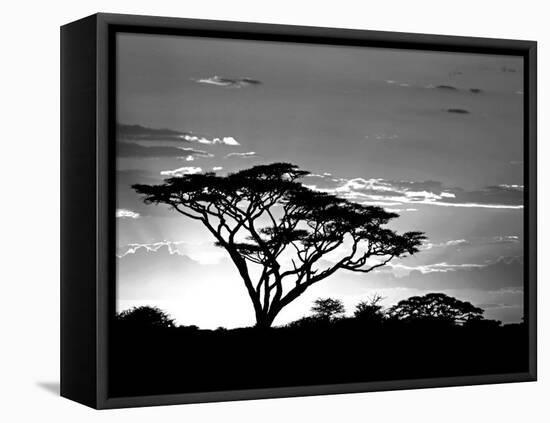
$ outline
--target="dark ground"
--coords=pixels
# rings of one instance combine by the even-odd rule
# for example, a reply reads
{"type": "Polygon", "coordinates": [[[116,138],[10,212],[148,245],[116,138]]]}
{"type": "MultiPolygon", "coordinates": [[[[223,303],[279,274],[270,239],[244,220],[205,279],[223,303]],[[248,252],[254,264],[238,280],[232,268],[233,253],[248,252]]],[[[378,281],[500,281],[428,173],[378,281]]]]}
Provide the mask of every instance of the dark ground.
{"type": "Polygon", "coordinates": [[[127,327],[114,323],[111,343],[110,396],[130,396],[296,386],[394,380],[404,379],[526,372],[528,363],[528,338],[524,324],[499,326],[487,325],[458,326],[439,322],[411,322],[387,321],[371,324],[352,319],[342,319],[332,323],[321,323],[264,330],[249,328],[209,331],[188,327],[145,329],[127,327]]]}

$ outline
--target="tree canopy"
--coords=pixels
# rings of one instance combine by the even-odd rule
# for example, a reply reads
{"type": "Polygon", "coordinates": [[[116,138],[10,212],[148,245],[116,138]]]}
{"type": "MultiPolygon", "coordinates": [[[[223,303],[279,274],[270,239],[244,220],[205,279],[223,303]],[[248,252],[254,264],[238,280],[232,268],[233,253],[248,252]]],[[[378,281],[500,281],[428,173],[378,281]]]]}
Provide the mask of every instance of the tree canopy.
{"type": "Polygon", "coordinates": [[[430,293],[423,296],[414,296],[399,302],[388,310],[389,316],[401,320],[423,320],[430,319],[455,323],[465,323],[469,321],[481,319],[484,310],[475,306],[468,302],[460,300],[442,293],[430,293]]]}
{"type": "Polygon", "coordinates": [[[398,215],[376,206],[358,204],[329,193],[312,190],[298,181],[310,173],[288,163],[274,163],[253,167],[223,176],[213,173],[191,174],[165,179],[162,185],[149,185],[137,184],[132,186],[147,204],[165,204],[185,217],[201,222],[212,235],[217,245],[225,249],[238,270],[254,307],[257,326],[269,327],[280,310],[301,295],[307,288],[340,270],[367,273],[386,264],[394,258],[415,254],[425,238],[423,234],[415,231],[399,234],[383,226],[398,215]],[[340,254],[334,261],[321,260],[329,254],[340,254]],[[252,273],[254,267],[260,268],[257,276],[252,273]]]}
{"type": "Polygon", "coordinates": [[[327,298],[319,298],[313,302],[315,303],[310,310],[314,313],[314,317],[325,320],[331,320],[335,319],[344,315],[345,311],[344,305],[342,301],[337,299],[327,298]]]}
{"type": "Polygon", "coordinates": [[[361,320],[365,321],[378,322],[384,319],[384,314],[382,305],[380,304],[383,299],[384,298],[376,293],[374,296],[364,301],[359,302],[356,306],[354,313],[354,317],[361,320]]]}

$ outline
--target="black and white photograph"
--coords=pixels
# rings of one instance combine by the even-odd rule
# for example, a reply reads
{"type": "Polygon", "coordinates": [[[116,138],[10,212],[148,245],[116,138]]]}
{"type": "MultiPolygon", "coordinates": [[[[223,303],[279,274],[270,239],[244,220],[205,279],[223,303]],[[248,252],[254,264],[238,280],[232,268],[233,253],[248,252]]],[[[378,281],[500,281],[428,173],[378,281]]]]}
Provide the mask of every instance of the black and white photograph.
{"type": "Polygon", "coordinates": [[[529,371],[525,289],[525,138],[525,64],[522,56],[423,50],[120,32],[116,33],[116,209],[116,309],[112,321],[109,390],[113,397],[122,397],[518,373],[529,371]]]}
{"type": "Polygon", "coordinates": [[[544,2],[533,0],[512,3],[472,0],[451,3],[429,0],[379,2],[291,0],[261,1],[85,0],[29,1],[5,3],[2,33],[3,128],[2,287],[0,369],[0,422],[155,423],[346,423],[350,422],[419,423],[544,423],[548,418],[550,317],[548,252],[550,201],[549,84],[550,36],[544,2]]]}

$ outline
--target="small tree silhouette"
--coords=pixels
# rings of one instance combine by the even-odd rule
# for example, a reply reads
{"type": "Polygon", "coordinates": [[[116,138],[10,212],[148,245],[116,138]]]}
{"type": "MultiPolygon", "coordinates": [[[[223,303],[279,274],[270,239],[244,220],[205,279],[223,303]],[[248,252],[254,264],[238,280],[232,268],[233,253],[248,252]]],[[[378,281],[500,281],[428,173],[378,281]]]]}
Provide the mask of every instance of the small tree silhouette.
{"type": "Polygon", "coordinates": [[[298,179],[309,174],[286,162],[252,167],[223,177],[212,173],[187,175],[166,179],[162,185],[132,185],[147,204],[166,204],[185,217],[201,222],[214,238],[216,245],[225,249],[238,270],[254,307],[257,327],[269,327],[280,311],[314,284],[343,269],[350,271],[367,273],[386,264],[394,258],[416,253],[424,237],[421,232],[407,232],[400,235],[389,229],[382,227],[398,215],[378,207],[356,204],[333,195],[312,190],[301,184],[298,179]],[[332,265],[320,260],[328,253],[341,255],[332,265]],[[253,267],[260,268],[254,276],[253,267]]]}
{"type": "Polygon", "coordinates": [[[389,316],[401,320],[436,320],[440,322],[459,323],[464,323],[473,320],[477,320],[481,318],[484,310],[474,306],[471,303],[459,300],[442,293],[430,293],[423,296],[414,296],[400,302],[388,310],[389,316]]]}
{"type": "Polygon", "coordinates": [[[344,304],[340,300],[336,299],[328,298],[319,298],[314,301],[314,304],[310,310],[314,313],[313,317],[324,320],[330,321],[343,316],[345,312],[344,304]]]}
{"type": "Polygon", "coordinates": [[[166,313],[156,307],[144,306],[134,307],[131,309],[123,311],[116,316],[117,322],[126,326],[139,329],[154,328],[170,328],[175,327],[174,320],[166,313]]]}
{"type": "Polygon", "coordinates": [[[368,298],[366,301],[362,301],[357,304],[354,313],[354,317],[363,321],[379,322],[384,319],[384,314],[382,311],[382,305],[380,305],[381,300],[384,298],[376,293],[372,298],[368,298]]]}

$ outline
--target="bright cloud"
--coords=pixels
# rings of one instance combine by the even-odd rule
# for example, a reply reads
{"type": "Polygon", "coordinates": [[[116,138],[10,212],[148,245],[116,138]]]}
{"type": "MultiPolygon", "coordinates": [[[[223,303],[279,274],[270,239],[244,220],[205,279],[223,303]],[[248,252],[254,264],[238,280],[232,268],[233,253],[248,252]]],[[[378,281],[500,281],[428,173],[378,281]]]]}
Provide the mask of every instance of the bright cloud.
{"type": "Polygon", "coordinates": [[[428,202],[422,201],[424,202],[416,202],[419,204],[427,204],[446,207],[453,207],[476,208],[501,209],[513,209],[517,210],[525,208],[523,205],[517,205],[495,204],[469,203],[457,203],[435,202],[428,202]]]}
{"type": "Polygon", "coordinates": [[[182,241],[165,241],[150,243],[136,243],[128,244],[118,248],[117,255],[118,258],[123,258],[130,255],[135,254],[139,251],[145,251],[151,253],[155,253],[164,248],[167,248],[169,254],[189,257],[193,260],[205,265],[218,263],[226,257],[225,251],[215,246],[212,242],[202,243],[190,243],[182,241]]]}
{"type": "Polygon", "coordinates": [[[209,138],[202,136],[191,134],[187,134],[183,136],[185,140],[191,142],[195,142],[208,145],[220,144],[232,146],[237,146],[241,144],[233,137],[229,136],[223,137],[209,138]]]}
{"type": "Polygon", "coordinates": [[[181,168],[170,170],[161,171],[160,174],[164,176],[180,177],[187,174],[197,174],[202,172],[202,168],[198,167],[181,167],[181,168]]]}
{"type": "Polygon", "coordinates": [[[458,246],[463,246],[470,245],[470,242],[464,239],[459,239],[455,240],[451,240],[443,242],[437,243],[426,243],[420,248],[424,250],[429,250],[429,249],[441,247],[458,246]]]}
{"type": "Polygon", "coordinates": [[[440,273],[453,272],[462,269],[462,270],[466,269],[485,268],[490,264],[475,264],[471,263],[457,264],[449,264],[445,262],[430,264],[426,265],[412,266],[408,266],[401,264],[395,264],[389,263],[388,265],[394,272],[397,276],[403,276],[407,275],[413,271],[418,271],[423,274],[434,273],[440,273]]]}
{"type": "Polygon", "coordinates": [[[363,179],[365,178],[339,179],[332,178],[331,182],[336,182],[336,187],[323,175],[313,174],[309,177],[322,179],[320,184],[306,185],[311,189],[336,195],[366,205],[373,205],[393,207],[405,204],[418,204],[448,207],[503,209],[523,209],[522,185],[506,185],[490,186],[478,191],[466,191],[459,188],[450,190],[442,186],[441,182],[431,181],[391,181],[380,178],[363,179]]]}
{"type": "Polygon", "coordinates": [[[456,195],[452,193],[446,192],[442,192],[440,195],[441,197],[446,198],[456,198],[456,195]]]}
{"type": "Polygon", "coordinates": [[[523,191],[524,189],[524,185],[508,184],[501,184],[497,187],[508,190],[523,191]]]}
{"type": "Polygon", "coordinates": [[[200,157],[209,158],[214,157],[214,154],[208,152],[203,150],[196,149],[189,147],[178,147],[178,149],[183,151],[188,154],[186,158],[190,156],[196,157],[200,157]]]}
{"type": "Polygon", "coordinates": [[[249,86],[260,85],[261,81],[254,79],[246,77],[235,79],[231,78],[221,77],[216,75],[212,77],[201,78],[197,79],[192,79],[195,83],[217,86],[231,88],[243,88],[249,86]]]}
{"type": "MultiPolygon", "coordinates": [[[[233,137],[229,136],[209,137],[205,135],[201,135],[191,132],[186,132],[168,129],[161,129],[151,128],[139,125],[129,125],[117,124],[117,135],[118,141],[124,142],[124,149],[116,154],[121,155],[145,154],[147,148],[166,149],[164,150],[149,150],[149,153],[153,153],[165,155],[169,155],[168,149],[175,149],[174,143],[180,143],[184,142],[191,143],[195,142],[208,145],[219,144],[231,146],[237,146],[241,144],[233,137]],[[150,144],[169,143],[169,146],[156,146],[150,144]],[[147,143],[147,146],[136,144],[136,142],[147,143]]],[[[193,148],[182,148],[180,149],[191,151],[193,148]]],[[[201,152],[204,154],[210,154],[206,152],[201,152]]]]}
{"type": "Polygon", "coordinates": [[[507,235],[505,236],[497,236],[492,238],[491,243],[516,243],[520,241],[520,240],[519,236],[513,235],[507,235]]]}
{"type": "Polygon", "coordinates": [[[227,157],[225,158],[234,157],[249,158],[258,156],[257,155],[257,153],[252,151],[251,152],[235,153],[230,153],[224,157],[227,157]]]}
{"type": "Polygon", "coordinates": [[[125,209],[117,209],[116,212],[116,218],[127,218],[136,219],[140,217],[140,214],[131,210],[125,209]]]}
{"type": "Polygon", "coordinates": [[[520,242],[519,236],[515,235],[501,235],[499,236],[487,237],[483,237],[470,240],[462,239],[451,240],[435,243],[427,242],[420,248],[424,250],[429,250],[434,248],[455,247],[474,246],[478,246],[496,244],[512,244],[520,242]]]}

